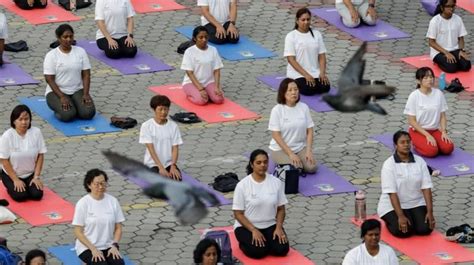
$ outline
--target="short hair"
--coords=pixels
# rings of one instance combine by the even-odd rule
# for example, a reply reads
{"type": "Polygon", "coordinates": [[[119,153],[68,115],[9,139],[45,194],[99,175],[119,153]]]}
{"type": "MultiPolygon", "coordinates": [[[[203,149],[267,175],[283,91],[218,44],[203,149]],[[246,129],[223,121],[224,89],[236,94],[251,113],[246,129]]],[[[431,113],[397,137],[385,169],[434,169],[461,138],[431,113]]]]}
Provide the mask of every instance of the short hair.
{"type": "Polygon", "coordinates": [[[55,33],[57,38],[59,38],[67,31],[69,31],[74,34],[74,31],[72,27],[68,24],[62,24],[56,28],[55,33]]]}
{"type": "MultiPolygon", "coordinates": [[[[418,69],[417,70],[415,76],[418,81],[419,79],[420,83],[424,77],[427,76],[428,76],[429,72],[434,78],[434,73],[432,69],[429,67],[422,67],[418,69]]],[[[420,86],[421,85],[417,84],[416,88],[420,88],[420,86]]]]}
{"type": "Polygon", "coordinates": [[[195,264],[199,264],[203,262],[203,256],[207,249],[213,246],[216,248],[217,256],[217,262],[220,262],[221,252],[221,250],[219,246],[215,240],[208,238],[203,238],[197,245],[193,252],[193,256],[194,262],[195,264]]]}
{"type": "Polygon", "coordinates": [[[169,108],[171,104],[170,100],[167,96],[163,95],[156,95],[152,97],[150,101],[150,107],[154,110],[159,106],[164,106],[169,108]]]}
{"type": "Polygon", "coordinates": [[[93,181],[95,177],[102,175],[104,176],[106,182],[108,182],[108,178],[107,174],[103,171],[99,169],[95,168],[96,169],[91,169],[88,171],[87,172],[84,179],[84,184],[83,182],[84,187],[87,192],[91,192],[90,188],[89,187],[93,181]]]}
{"type": "Polygon", "coordinates": [[[408,132],[407,132],[403,130],[400,130],[396,132],[393,136],[393,143],[396,145],[400,137],[401,138],[403,136],[407,136],[411,141],[411,138],[408,132]]]}
{"type": "Polygon", "coordinates": [[[381,229],[381,222],[376,219],[368,219],[364,221],[361,226],[361,238],[363,238],[368,232],[368,231],[376,229],[376,228],[381,229]]]}
{"type": "Polygon", "coordinates": [[[25,265],[30,265],[32,260],[37,257],[42,257],[46,262],[46,256],[45,252],[39,249],[33,249],[28,252],[25,257],[25,265]]]}
{"type": "MultiPolygon", "coordinates": [[[[288,89],[288,87],[290,83],[294,83],[297,85],[294,79],[288,78],[286,78],[282,80],[279,87],[277,97],[277,103],[282,104],[286,104],[286,100],[285,95],[288,89]]],[[[300,98],[301,97],[298,97],[297,102],[299,102],[300,98]]]]}
{"type": "Polygon", "coordinates": [[[253,169],[252,165],[258,155],[265,155],[267,158],[268,159],[269,157],[267,152],[261,149],[255,149],[250,155],[249,163],[248,164],[246,168],[247,173],[248,175],[252,173],[253,173],[253,169]]]}
{"type": "Polygon", "coordinates": [[[199,33],[204,31],[205,32],[209,34],[209,33],[206,27],[202,26],[198,26],[194,28],[192,35],[192,39],[195,41],[196,38],[199,33]]]}
{"type": "Polygon", "coordinates": [[[22,105],[17,105],[12,111],[10,117],[10,126],[15,129],[16,128],[14,122],[20,117],[23,112],[27,112],[30,118],[30,123],[28,127],[29,130],[31,127],[32,116],[31,111],[27,105],[21,104],[22,105]]]}

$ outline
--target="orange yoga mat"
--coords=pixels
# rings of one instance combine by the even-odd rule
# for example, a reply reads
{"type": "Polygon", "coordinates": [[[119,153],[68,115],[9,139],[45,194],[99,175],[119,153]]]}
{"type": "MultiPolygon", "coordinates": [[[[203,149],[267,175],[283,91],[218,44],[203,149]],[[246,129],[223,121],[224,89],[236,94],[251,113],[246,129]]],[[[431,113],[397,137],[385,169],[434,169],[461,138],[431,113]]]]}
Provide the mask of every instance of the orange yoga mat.
{"type": "MultiPolygon", "coordinates": [[[[310,260],[292,248],[291,248],[286,257],[282,257],[268,256],[263,259],[253,259],[248,257],[242,252],[238,246],[239,244],[235,236],[233,226],[229,226],[227,227],[215,227],[210,230],[224,230],[228,232],[231,241],[232,255],[238,259],[242,264],[247,265],[260,265],[264,264],[273,265],[288,265],[292,264],[297,265],[315,265],[315,263],[310,260]]],[[[205,230],[201,230],[200,233],[201,233],[205,230]]]]}
{"type": "Polygon", "coordinates": [[[474,13],[474,0],[457,0],[456,3],[456,5],[470,12],[470,13],[474,13]]]}
{"type": "MultiPolygon", "coordinates": [[[[474,253],[457,243],[447,241],[441,233],[435,230],[428,236],[413,236],[405,239],[394,237],[387,229],[384,222],[375,215],[373,216],[369,216],[366,218],[372,218],[377,219],[382,222],[381,239],[388,244],[417,262],[422,265],[451,264],[462,262],[467,262],[474,261],[474,253]]],[[[352,218],[351,222],[360,227],[361,223],[352,218]]]]}
{"type": "Polygon", "coordinates": [[[185,9],[187,8],[171,0],[131,0],[134,10],[138,13],[149,13],[154,12],[169,11],[185,9]]]}
{"type": "MultiPolygon", "coordinates": [[[[433,69],[435,76],[439,77],[442,71],[440,69],[430,58],[429,55],[422,55],[420,56],[408,57],[400,59],[404,62],[418,68],[427,66],[433,69]]],[[[468,72],[459,72],[451,74],[452,73],[446,73],[447,86],[451,80],[455,78],[459,78],[459,79],[467,91],[474,92],[474,68],[470,68],[472,69],[468,72]]]]}
{"type": "Polygon", "coordinates": [[[226,97],[223,104],[216,104],[210,103],[203,106],[196,105],[190,102],[186,97],[181,84],[172,84],[153,87],[148,87],[151,91],[158,94],[165,95],[170,98],[171,101],[179,106],[189,112],[195,112],[198,117],[209,123],[215,123],[251,119],[259,119],[259,115],[246,109],[230,100],[226,97]]]}
{"type": "Polygon", "coordinates": [[[0,4],[13,13],[17,15],[22,17],[30,23],[36,25],[40,24],[53,23],[72,21],[77,21],[81,19],[70,12],[59,6],[55,4],[50,0],[48,0],[48,4],[46,8],[42,9],[37,8],[30,10],[24,10],[19,8],[14,4],[13,0],[0,0],[0,4]]]}
{"type": "Polygon", "coordinates": [[[72,222],[74,211],[74,205],[62,198],[51,190],[46,187],[44,189],[44,194],[42,200],[38,201],[34,201],[16,202],[11,199],[6,190],[5,186],[1,182],[0,187],[0,198],[4,198],[8,200],[9,204],[8,208],[16,214],[20,216],[33,226],[38,226],[59,223],[68,223],[72,222]]]}

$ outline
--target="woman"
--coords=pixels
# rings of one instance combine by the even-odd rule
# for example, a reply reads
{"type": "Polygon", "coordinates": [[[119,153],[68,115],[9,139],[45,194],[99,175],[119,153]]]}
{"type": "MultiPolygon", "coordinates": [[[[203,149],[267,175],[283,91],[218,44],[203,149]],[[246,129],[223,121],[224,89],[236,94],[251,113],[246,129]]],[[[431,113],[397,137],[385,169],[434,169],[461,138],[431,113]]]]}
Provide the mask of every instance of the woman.
{"type": "Polygon", "coordinates": [[[247,171],[248,176],[242,179],[235,188],[232,208],[236,220],[234,225],[235,235],[244,254],[252,258],[259,259],[268,255],[279,256],[285,256],[289,250],[289,245],[287,237],[283,227],[285,216],[285,206],[288,202],[284,192],[284,188],[281,181],[277,178],[267,173],[268,165],[268,153],[258,148],[251,153],[247,171]]]}
{"type": "Polygon", "coordinates": [[[432,88],[434,77],[433,71],[428,67],[423,67],[418,69],[416,73],[417,85],[417,89],[409,95],[405,108],[404,113],[408,118],[408,123],[410,126],[409,132],[416,152],[421,155],[427,157],[433,157],[439,154],[448,155],[452,153],[454,149],[454,145],[447,132],[447,119],[446,112],[448,108],[444,94],[438,89],[432,88]]]}
{"type": "Polygon", "coordinates": [[[47,6],[47,0],[14,0],[14,3],[21,9],[26,10],[30,10],[34,8],[41,8],[39,9],[46,8],[47,6]]]}
{"type": "Polygon", "coordinates": [[[25,265],[45,265],[46,263],[46,255],[42,250],[38,249],[33,249],[26,254],[25,259],[25,265]]]}
{"type": "Polygon", "coordinates": [[[135,43],[133,34],[134,26],[134,21],[133,17],[135,13],[129,0],[97,0],[95,8],[95,18],[98,29],[96,35],[96,41],[98,48],[104,51],[106,56],[111,59],[128,58],[133,58],[137,53],[137,47],[135,43]]]}
{"type": "Polygon", "coordinates": [[[51,110],[55,112],[55,117],[64,122],[69,122],[76,118],[88,120],[92,119],[95,114],[95,107],[92,99],[89,93],[90,87],[90,69],[91,67],[88,56],[83,48],[72,45],[74,38],[74,32],[72,27],[67,24],[62,24],[55,31],[58,41],[60,45],[46,54],[44,62],[44,73],[47,84],[45,95],[47,104],[51,110]]]}
{"type": "Polygon", "coordinates": [[[380,221],[373,219],[368,219],[363,222],[361,226],[361,238],[363,239],[363,243],[349,251],[345,256],[342,265],[395,265],[399,265],[398,259],[393,249],[386,245],[380,243],[381,225],[380,221]]]}
{"type": "Polygon", "coordinates": [[[25,201],[29,199],[38,201],[42,199],[43,193],[43,184],[41,180],[41,174],[44,161],[44,155],[47,151],[42,133],[39,128],[31,126],[32,117],[30,109],[25,105],[18,105],[13,110],[10,116],[10,124],[11,128],[4,132],[0,140],[0,160],[2,164],[2,169],[0,173],[2,182],[11,198],[18,202],[25,201]]]}
{"type": "Polygon", "coordinates": [[[216,242],[216,241],[211,239],[205,238],[200,241],[196,247],[193,253],[193,257],[195,265],[215,265],[219,263],[217,262],[220,262],[221,251],[219,246],[216,242]]]}
{"type": "Polygon", "coordinates": [[[414,234],[419,235],[429,235],[435,227],[435,220],[433,214],[433,205],[431,188],[433,187],[430,175],[427,168],[426,162],[420,157],[411,153],[411,139],[409,134],[404,131],[399,131],[394,134],[393,139],[395,150],[394,154],[384,162],[381,173],[381,183],[382,193],[379,200],[377,211],[378,215],[384,220],[390,233],[396,237],[405,238],[414,234]]]}
{"type": "Polygon", "coordinates": [[[182,85],[184,91],[187,96],[188,100],[197,105],[205,105],[210,101],[216,104],[222,104],[224,101],[224,97],[220,82],[220,70],[223,66],[221,59],[217,51],[214,47],[208,45],[208,39],[209,37],[207,29],[203,26],[198,26],[193,31],[193,40],[196,44],[188,48],[184,54],[181,69],[186,71],[182,85]]]}
{"type": "Polygon", "coordinates": [[[72,224],[74,227],[74,233],[77,238],[75,248],[77,254],[82,261],[89,265],[94,264],[125,265],[119,250],[119,244],[122,234],[122,224],[125,220],[120,204],[116,198],[106,193],[108,178],[104,171],[97,169],[91,169],[86,174],[84,181],[84,187],[88,193],[79,200],[76,205],[72,224]]]}
{"type": "Polygon", "coordinates": [[[428,38],[430,49],[430,56],[434,63],[438,65],[442,71],[449,73],[454,73],[460,71],[469,71],[471,68],[471,63],[468,55],[465,50],[465,44],[464,37],[468,33],[460,16],[453,13],[456,6],[456,0],[440,0],[437,6],[434,17],[430,21],[428,31],[426,37],[428,38]]]}
{"type": "Polygon", "coordinates": [[[210,36],[208,40],[212,43],[219,44],[231,43],[236,44],[239,40],[239,32],[236,26],[237,12],[237,0],[221,0],[217,1],[213,0],[198,0],[197,4],[201,9],[201,25],[206,27],[210,36]]]}
{"type": "Polygon", "coordinates": [[[281,82],[278,93],[277,100],[278,104],[271,111],[268,128],[272,134],[272,138],[269,147],[273,161],[278,164],[291,164],[297,168],[301,168],[308,173],[314,173],[317,169],[317,165],[312,152],[313,136],[313,130],[314,124],[308,107],[305,103],[299,102],[299,90],[296,83],[293,79],[287,78],[281,82]]]}
{"type": "Polygon", "coordinates": [[[287,69],[287,77],[295,80],[300,90],[302,95],[312,95],[325,93],[330,90],[330,85],[329,80],[326,74],[326,50],[321,33],[319,31],[311,29],[311,12],[306,8],[300,8],[296,14],[296,18],[295,29],[287,34],[285,40],[284,57],[286,57],[288,62],[287,69]]]}
{"type": "Polygon", "coordinates": [[[336,0],[335,5],[338,12],[341,17],[342,21],[345,26],[350,28],[354,28],[360,26],[361,20],[367,25],[372,26],[376,24],[377,14],[375,7],[375,0],[336,0]]]}

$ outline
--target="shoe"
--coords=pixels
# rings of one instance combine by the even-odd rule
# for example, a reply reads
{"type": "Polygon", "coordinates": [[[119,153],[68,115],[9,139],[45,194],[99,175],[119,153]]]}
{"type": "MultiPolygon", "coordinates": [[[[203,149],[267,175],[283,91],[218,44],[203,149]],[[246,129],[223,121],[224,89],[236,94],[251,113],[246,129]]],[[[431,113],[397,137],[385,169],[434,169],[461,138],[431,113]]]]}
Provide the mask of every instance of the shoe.
{"type": "Polygon", "coordinates": [[[0,199],[0,206],[5,206],[5,207],[9,205],[9,202],[8,201],[4,199],[0,199]]]}
{"type": "Polygon", "coordinates": [[[439,177],[437,176],[441,175],[441,171],[439,170],[434,170],[431,174],[432,177],[439,177]]]}

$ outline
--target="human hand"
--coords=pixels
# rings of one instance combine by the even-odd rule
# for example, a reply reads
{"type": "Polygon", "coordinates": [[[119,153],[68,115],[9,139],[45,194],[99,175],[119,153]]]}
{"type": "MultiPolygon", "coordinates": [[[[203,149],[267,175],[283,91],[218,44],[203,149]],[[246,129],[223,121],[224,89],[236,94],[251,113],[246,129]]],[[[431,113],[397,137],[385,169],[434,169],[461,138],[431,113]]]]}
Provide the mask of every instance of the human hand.
{"type": "Polygon", "coordinates": [[[130,48],[135,46],[135,43],[133,38],[129,36],[127,36],[127,38],[125,40],[125,45],[130,48]]]}
{"type": "Polygon", "coordinates": [[[181,176],[180,172],[176,167],[175,165],[172,165],[170,169],[170,170],[169,174],[172,179],[180,181],[181,180],[181,176]]]}
{"type": "Polygon", "coordinates": [[[370,6],[367,10],[366,16],[367,15],[368,15],[375,21],[377,18],[377,14],[375,8],[371,7],[370,6]]]}
{"type": "Polygon", "coordinates": [[[112,256],[113,259],[120,259],[121,257],[120,253],[119,252],[119,251],[116,246],[112,246],[108,251],[107,256],[108,257],[112,256]]]}
{"type": "Polygon", "coordinates": [[[428,144],[433,146],[437,146],[437,145],[436,141],[432,135],[428,134],[426,137],[427,141],[428,144]]]}
{"type": "Polygon", "coordinates": [[[256,228],[255,228],[251,231],[252,233],[252,244],[258,247],[264,247],[265,245],[265,238],[261,232],[256,228]]]}
{"type": "Polygon", "coordinates": [[[277,236],[279,240],[280,245],[281,244],[286,244],[288,241],[284,232],[282,228],[278,228],[278,227],[274,230],[273,235],[273,240],[275,240],[277,236]]]}
{"type": "Polygon", "coordinates": [[[352,20],[353,23],[357,23],[358,19],[359,19],[359,15],[356,9],[355,11],[355,8],[350,8],[349,10],[352,20]]]}
{"type": "Polygon", "coordinates": [[[407,218],[403,215],[398,217],[399,230],[403,233],[407,233],[408,231],[408,226],[411,225],[411,224],[408,218],[407,218]]]}
{"type": "Polygon", "coordinates": [[[312,152],[309,150],[307,150],[305,156],[306,161],[310,164],[313,165],[317,162],[314,159],[312,152]]]}
{"type": "Polygon", "coordinates": [[[221,88],[219,87],[221,86],[216,86],[215,90],[215,94],[218,96],[222,96],[223,94],[223,92],[221,88]]]}
{"type": "Polygon", "coordinates": [[[159,174],[166,177],[170,177],[170,175],[168,171],[167,172],[166,168],[162,167],[158,167],[159,169],[159,174]]]}
{"type": "Polygon", "coordinates": [[[89,94],[84,94],[82,98],[82,101],[84,105],[92,105],[92,99],[89,94]]]}
{"type": "Polygon", "coordinates": [[[443,131],[441,137],[443,141],[448,143],[452,143],[452,141],[448,135],[446,131],[443,131]]]}
{"type": "Polygon", "coordinates": [[[199,91],[201,96],[203,100],[207,102],[208,100],[208,95],[205,89],[204,88],[200,90],[199,91]]]}
{"type": "Polygon", "coordinates": [[[429,224],[430,229],[434,229],[436,221],[435,223],[435,221],[434,217],[432,213],[427,213],[425,217],[425,223],[429,224]]]}
{"type": "Polygon", "coordinates": [[[289,157],[291,161],[291,164],[297,168],[302,168],[303,166],[301,159],[295,154],[293,152],[289,157]]]}
{"type": "Polygon", "coordinates": [[[14,179],[16,180],[13,180],[14,187],[14,191],[19,192],[25,192],[26,190],[26,186],[24,182],[18,178],[14,179]]]}
{"type": "Polygon", "coordinates": [[[326,74],[325,73],[321,73],[319,77],[320,82],[324,85],[329,85],[329,80],[326,74]]]}
{"type": "Polygon", "coordinates": [[[236,38],[239,36],[239,33],[237,29],[234,24],[230,23],[229,22],[229,26],[226,33],[227,33],[228,36],[230,34],[231,37],[235,39],[236,38]]]}
{"type": "Polygon", "coordinates": [[[106,261],[106,260],[102,252],[102,251],[99,250],[95,248],[93,248],[92,250],[91,248],[92,257],[92,261],[95,262],[106,261]]]}
{"type": "Polygon", "coordinates": [[[38,190],[43,190],[43,184],[39,177],[34,177],[31,181],[29,185],[30,185],[30,186],[34,184],[38,190]]]}
{"type": "Polygon", "coordinates": [[[449,52],[447,52],[444,54],[446,58],[448,63],[456,63],[456,59],[454,55],[449,52]]]}
{"type": "Polygon", "coordinates": [[[215,33],[216,38],[221,39],[225,39],[226,37],[226,32],[223,26],[222,25],[218,25],[220,26],[216,27],[216,35],[215,33]]]}
{"type": "Polygon", "coordinates": [[[41,0],[41,4],[44,5],[48,4],[47,3],[47,0],[41,0]]]}
{"type": "Polygon", "coordinates": [[[465,60],[469,60],[469,58],[468,54],[464,51],[461,50],[459,53],[459,59],[464,58],[465,60]]]}
{"type": "Polygon", "coordinates": [[[313,77],[310,75],[306,75],[305,77],[304,75],[306,82],[306,84],[311,87],[314,87],[316,85],[316,81],[315,81],[314,77],[313,77]]]}
{"type": "Polygon", "coordinates": [[[117,41],[116,41],[112,38],[108,39],[107,38],[108,44],[109,49],[113,49],[112,50],[120,48],[119,47],[117,41]]]}
{"type": "Polygon", "coordinates": [[[27,0],[27,2],[28,6],[33,7],[34,3],[34,0],[27,0]]]}
{"type": "Polygon", "coordinates": [[[67,96],[63,96],[59,98],[61,99],[60,100],[62,107],[62,109],[65,111],[69,111],[71,107],[71,104],[69,98],[65,97],[67,96]]]}

